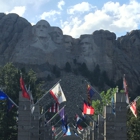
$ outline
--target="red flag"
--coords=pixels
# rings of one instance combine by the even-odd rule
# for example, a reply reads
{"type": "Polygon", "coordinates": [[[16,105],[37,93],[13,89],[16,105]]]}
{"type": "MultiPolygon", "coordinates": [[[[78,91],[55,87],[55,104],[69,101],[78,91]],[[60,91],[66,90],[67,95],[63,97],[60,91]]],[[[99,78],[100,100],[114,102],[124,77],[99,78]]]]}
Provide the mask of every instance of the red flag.
{"type": "Polygon", "coordinates": [[[20,86],[22,90],[22,95],[25,99],[26,98],[30,100],[30,97],[25,87],[25,86],[22,76],[20,79],[20,86]]]}
{"type": "Polygon", "coordinates": [[[130,106],[130,108],[135,117],[137,117],[137,110],[136,105],[136,101],[133,101],[130,106]]]}
{"type": "Polygon", "coordinates": [[[90,107],[86,102],[84,102],[83,109],[83,113],[86,114],[93,115],[94,113],[94,109],[91,105],[90,107]]]}

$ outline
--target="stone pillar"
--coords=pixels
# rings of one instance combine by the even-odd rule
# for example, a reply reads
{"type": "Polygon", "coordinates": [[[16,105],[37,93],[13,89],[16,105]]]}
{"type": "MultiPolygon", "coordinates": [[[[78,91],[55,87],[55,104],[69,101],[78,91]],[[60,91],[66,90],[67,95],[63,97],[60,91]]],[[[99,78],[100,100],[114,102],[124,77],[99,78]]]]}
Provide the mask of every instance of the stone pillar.
{"type": "Polygon", "coordinates": [[[105,116],[104,125],[104,132],[103,137],[104,135],[104,140],[114,140],[114,135],[115,131],[114,126],[114,114],[112,112],[112,108],[109,106],[105,106],[104,109],[104,118],[105,116]]]}
{"type": "Polygon", "coordinates": [[[38,103],[35,107],[33,114],[31,114],[31,135],[30,140],[39,140],[39,107],[38,103]]]}
{"type": "Polygon", "coordinates": [[[90,128],[91,126],[90,133],[90,140],[94,140],[95,130],[94,126],[95,128],[95,122],[94,121],[90,121],[90,128]]]}
{"type": "Polygon", "coordinates": [[[98,120],[97,133],[98,140],[104,140],[104,135],[103,137],[104,131],[104,116],[98,115],[98,120]]]}
{"type": "Polygon", "coordinates": [[[116,93],[115,96],[116,105],[115,109],[116,113],[115,122],[115,135],[114,133],[115,137],[114,140],[118,140],[119,139],[123,140],[127,140],[127,128],[126,124],[127,118],[127,110],[126,106],[127,107],[125,95],[124,93],[116,93]]]}
{"type": "Polygon", "coordinates": [[[30,140],[30,136],[31,124],[31,114],[30,105],[30,101],[27,99],[22,97],[22,92],[19,92],[19,106],[18,111],[19,115],[17,116],[19,117],[18,120],[18,140],[30,140]]]}
{"type": "Polygon", "coordinates": [[[87,140],[90,140],[90,136],[91,128],[89,125],[87,128],[87,140]]]}

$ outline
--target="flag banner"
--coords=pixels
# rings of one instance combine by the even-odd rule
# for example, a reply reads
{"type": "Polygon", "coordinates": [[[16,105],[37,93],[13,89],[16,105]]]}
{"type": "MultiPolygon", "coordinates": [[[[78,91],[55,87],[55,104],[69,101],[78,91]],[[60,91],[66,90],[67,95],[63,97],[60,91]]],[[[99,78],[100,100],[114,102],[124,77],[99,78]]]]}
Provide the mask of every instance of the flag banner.
{"type": "Polygon", "coordinates": [[[64,106],[59,113],[60,117],[64,120],[64,116],[65,118],[64,113],[64,106]]]}
{"type": "Polygon", "coordinates": [[[56,136],[56,127],[55,129],[54,125],[52,125],[52,135],[55,136],[56,136]]]}
{"type": "Polygon", "coordinates": [[[22,91],[22,95],[25,99],[26,98],[30,100],[30,96],[26,89],[22,76],[20,79],[20,86],[22,91]]]}
{"type": "Polygon", "coordinates": [[[60,83],[56,84],[56,85],[51,91],[50,89],[50,93],[54,99],[58,104],[60,104],[65,101],[66,101],[66,98],[60,85],[60,83]]]}
{"type": "Polygon", "coordinates": [[[124,74],[123,81],[123,86],[125,93],[126,99],[126,103],[129,104],[129,100],[128,91],[127,83],[125,77],[125,76],[124,74]]]}
{"type": "Polygon", "coordinates": [[[137,117],[137,112],[136,101],[133,101],[130,106],[130,108],[135,117],[137,117]]]}
{"type": "Polygon", "coordinates": [[[8,97],[4,92],[0,91],[0,100],[4,100],[8,98],[8,97]]]}
{"type": "Polygon", "coordinates": [[[114,94],[111,99],[111,101],[112,113],[115,115],[116,114],[115,109],[115,105],[114,98],[114,94]]]}
{"type": "Polygon", "coordinates": [[[58,103],[54,103],[49,109],[48,112],[52,112],[55,113],[59,111],[59,104],[58,103]]]}
{"type": "Polygon", "coordinates": [[[88,83],[87,89],[90,100],[91,100],[91,99],[95,93],[95,92],[88,83]]]}
{"type": "Polygon", "coordinates": [[[70,128],[68,124],[66,132],[64,135],[65,136],[70,136],[71,134],[70,128]]]}
{"type": "Polygon", "coordinates": [[[76,113],[76,127],[77,131],[83,131],[83,127],[79,124],[83,121],[82,120],[76,113]]]}
{"type": "Polygon", "coordinates": [[[91,105],[90,107],[84,100],[83,108],[83,112],[84,114],[93,115],[94,113],[94,109],[91,105]]]}

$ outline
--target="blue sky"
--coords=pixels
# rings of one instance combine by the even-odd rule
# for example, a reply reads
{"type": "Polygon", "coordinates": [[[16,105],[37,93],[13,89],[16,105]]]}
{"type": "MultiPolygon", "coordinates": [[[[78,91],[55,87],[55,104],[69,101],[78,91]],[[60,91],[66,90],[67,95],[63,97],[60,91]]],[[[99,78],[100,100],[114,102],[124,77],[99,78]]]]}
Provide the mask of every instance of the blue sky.
{"type": "Polygon", "coordinates": [[[140,27],[140,0],[109,0],[111,1],[105,0],[70,0],[36,0],[38,1],[32,0],[25,0],[21,1],[17,0],[0,0],[0,12],[7,13],[5,14],[11,13],[15,13],[29,21],[32,25],[36,24],[39,20],[43,19],[47,20],[50,24],[52,26],[57,26],[61,28],[64,34],[70,35],[75,38],[79,38],[81,34],[91,34],[95,31],[101,29],[108,30],[115,33],[118,37],[124,35],[126,35],[126,32],[130,32],[133,30],[139,29],[140,27]]]}

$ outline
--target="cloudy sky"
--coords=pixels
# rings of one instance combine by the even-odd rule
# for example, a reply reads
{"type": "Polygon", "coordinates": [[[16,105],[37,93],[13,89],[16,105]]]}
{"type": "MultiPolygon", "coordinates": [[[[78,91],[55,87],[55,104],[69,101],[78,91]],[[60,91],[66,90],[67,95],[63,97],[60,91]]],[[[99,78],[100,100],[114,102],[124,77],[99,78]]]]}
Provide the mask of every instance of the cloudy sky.
{"type": "Polygon", "coordinates": [[[32,25],[36,24],[39,20],[43,19],[47,20],[50,24],[52,26],[56,26],[60,27],[63,31],[64,34],[70,35],[74,37],[75,38],[79,38],[81,34],[91,34],[96,30],[105,29],[103,30],[108,30],[115,33],[118,37],[126,34],[126,32],[129,32],[133,30],[138,29],[140,28],[140,0],[109,0],[111,1],[105,0],[51,0],[21,0],[23,1],[17,0],[0,0],[0,12],[7,13],[5,14],[12,13],[16,13],[20,16],[28,20],[32,25]]]}

